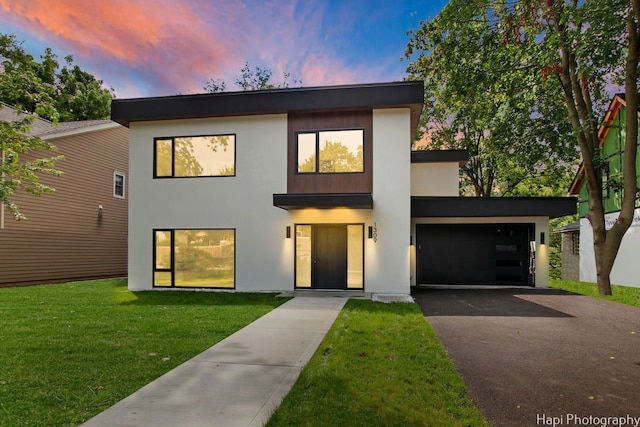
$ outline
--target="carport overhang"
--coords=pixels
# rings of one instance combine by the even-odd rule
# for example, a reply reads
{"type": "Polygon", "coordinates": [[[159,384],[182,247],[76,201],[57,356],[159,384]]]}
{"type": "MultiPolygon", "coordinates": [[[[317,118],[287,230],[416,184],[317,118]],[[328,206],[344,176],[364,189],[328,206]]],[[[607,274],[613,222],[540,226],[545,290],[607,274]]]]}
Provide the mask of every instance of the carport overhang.
{"type": "Polygon", "coordinates": [[[577,210],[577,197],[423,197],[413,196],[411,200],[411,218],[461,217],[499,217],[540,216],[555,218],[575,214],[577,210]]]}

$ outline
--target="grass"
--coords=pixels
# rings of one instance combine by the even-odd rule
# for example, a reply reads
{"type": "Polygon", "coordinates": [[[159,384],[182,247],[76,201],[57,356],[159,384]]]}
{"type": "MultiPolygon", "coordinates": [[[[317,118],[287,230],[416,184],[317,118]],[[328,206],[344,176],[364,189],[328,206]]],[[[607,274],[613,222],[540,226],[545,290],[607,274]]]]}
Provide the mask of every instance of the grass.
{"type": "Polygon", "coordinates": [[[125,280],[105,280],[30,287],[0,289],[0,426],[74,426],[83,422],[286,301],[271,294],[180,292],[128,292],[125,280]]]}
{"type": "Polygon", "coordinates": [[[349,300],[317,351],[303,371],[289,394],[267,423],[267,427],[286,426],[330,426],[335,425],[364,426],[440,426],[444,427],[467,426],[489,426],[467,395],[465,387],[451,361],[416,304],[385,304],[359,300],[349,300]]]}
{"type": "Polygon", "coordinates": [[[640,307],[640,288],[612,285],[612,296],[600,295],[598,292],[597,284],[593,283],[568,280],[552,279],[554,280],[550,280],[550,286],[572,292],[617,302],[633,306],[640,307]]]}

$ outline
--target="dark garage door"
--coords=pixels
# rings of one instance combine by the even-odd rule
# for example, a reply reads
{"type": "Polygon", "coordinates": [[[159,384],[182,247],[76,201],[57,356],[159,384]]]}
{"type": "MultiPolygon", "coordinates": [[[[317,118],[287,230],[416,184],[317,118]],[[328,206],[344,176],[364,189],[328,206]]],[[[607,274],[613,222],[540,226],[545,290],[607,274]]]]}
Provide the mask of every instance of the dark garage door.
{"type": "Polygon", "coordinates": [[[530,260],[529,241],[534,237],[534,226],[530,224],[500,224],[480,225],[417,225],[416,251],[417,269],[417,281],[419,285],[438,284],[465,285],[532,285],[533,281],[529,271],[530,260]]]}

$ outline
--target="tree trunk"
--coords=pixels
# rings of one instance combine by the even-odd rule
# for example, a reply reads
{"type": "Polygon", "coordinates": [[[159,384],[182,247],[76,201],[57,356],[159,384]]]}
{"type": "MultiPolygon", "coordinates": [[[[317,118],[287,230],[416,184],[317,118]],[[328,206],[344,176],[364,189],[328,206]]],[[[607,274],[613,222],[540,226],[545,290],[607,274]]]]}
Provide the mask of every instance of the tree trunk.
{"type": "MultiPolygon", "coordinates": [[[[596,262],[597,283],[600,294],[611,295],[610,274],[624,235],[632,223],[634,215],[636,196],[638,190],[636,165],[638,134],[638,102],[637,74],[640,31],[637,18],[640,14],[640,0],[631,0],[630,9],[626,18],[628,33],[628,47],[625,71],[626,130],[625,135],[623,167],[623,196],[621,210],[616,221],[610,230],[604,230],[604,211],[600,214],[594,210],[594,215],[588,219],[592,222],[594,237],[594,251],[596,262]],[[602,221],[598,220],[602,217],[602,221]]],[[[590,201],[590,208],[589,215],[592,214],[590,201]]]]}

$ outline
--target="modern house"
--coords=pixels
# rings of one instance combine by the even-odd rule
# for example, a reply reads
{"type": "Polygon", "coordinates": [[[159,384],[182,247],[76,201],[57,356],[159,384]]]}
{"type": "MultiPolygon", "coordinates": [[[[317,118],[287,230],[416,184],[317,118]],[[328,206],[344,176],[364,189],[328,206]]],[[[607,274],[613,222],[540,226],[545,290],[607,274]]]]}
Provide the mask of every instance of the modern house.
{"type": "MultiPolygon", "coordinates": [[[[0,286],[34,284],[109,277],[123,277],[127,276],[128,152],[128,130],[111,120],[65,122],[54,125],[37,117],[32,126],[31,133],[57,146],[56,152],[40,151],[21,155],[21,159],[34,159],[62,155],[66,158],[56,163],[56,168],[64,173],[61,177],[42,176],[40,181],[55,188],[56,192],[38,197],[22,192],[11,198],[28,219],[16,222],[7,210],[0,206],[0,286]]],[[[0,110],[0,121],[14,121],[22,116],[6,104],[0,110]]]]}
{"type": "MultiPolygon", "coordinates": [[[[626,105],[624,94],[618,94],[613,97],[598,133],[603,169],[603,200],[605,211],[605,219],[607,227],[611,227],[618,217],[621,208],[622,196],[620,184],[622,180],[622,169],[624,154],[624,147],[626,120],[626,105]]],[[[589,222],[585,217],[588,211],[588,201],[584,168],[581,166],[569,190],[569,194],[578,196],[580,221],[579,234],[579,281],[596,282],[596,271],[593,244],[593,231],[589,222]]],[[[640,253],[640,201],[636,200],[636,207],[633,222],[623,238],[610,278],[613,284],[635,287],[640,287],[640,263],[638,263],[638,253],[640,253]]],[[[640,186],[640,148],[636,157],[637,181],[640,186]]]]}
{"type": "Polygon", "coordinates": [[[203,94],[113,100],[112,119],[130,129],[129,286],[132,290],[200,288],[244,291],[346,290],[380,294],[409,294],[412,285],[435,284],[475,284],[548,286],[548,265],[545,244],[549,218],[575,213],[575,198],[483,199],[458,197],[459,166],[468,159],[465,151],[410,152],[423,103],[423,82],[403,82],[203,94]]]}

